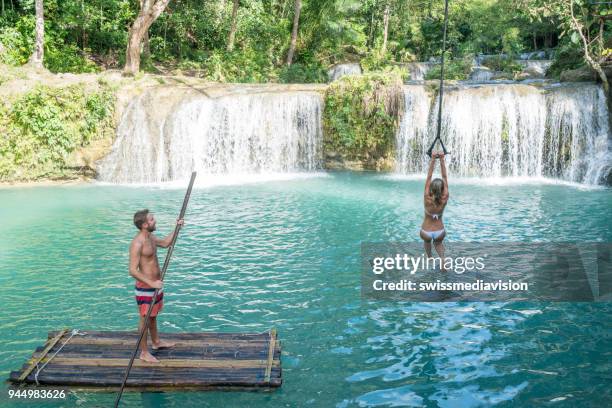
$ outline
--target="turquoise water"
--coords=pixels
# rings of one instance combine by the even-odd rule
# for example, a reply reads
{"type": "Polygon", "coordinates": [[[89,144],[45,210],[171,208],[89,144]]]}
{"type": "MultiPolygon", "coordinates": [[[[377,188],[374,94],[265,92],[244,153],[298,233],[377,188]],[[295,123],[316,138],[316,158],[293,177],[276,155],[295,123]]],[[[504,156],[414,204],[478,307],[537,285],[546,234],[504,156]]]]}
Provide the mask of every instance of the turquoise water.
{"type": "MultiPolygon", "coordinates": [[[[217,331],[263,331],[276,326],[283,344],[283,387],[274,393],[126,393],[122,407],[333,407],[386,406],[470,407],[487,406],[609,406],[612,399],[612,329],[610,304],[472,303],[407,303],[362,301],[360,297],[360,242],[365,241],[415,241],[422,218],[422,180],[395,179],[378,175],[339,173],[322,177],[195,189],[166,280],[165,310],[160,318],[162,332],[217,331]]],[[[132,212],[145,206],[156,212],[159,234],[170,232],[183,198],[184,188],[81,186],[0,189],[0,297],[3,303],[0,318],[0,378],[19,368],[51,330],[66,327],[95,330],[127,330],[135,328],[137,319],[127,267],[127,247],[136,230],[131,223],[132,212]]],[[[612,190],[536,183],[486,184],[467,182],[451,184],[451,201],[444,216],[451,241],[612,241],[612,190]]],[[[110,406],[114,394],[77,393],[63,402],[7,403],[6,383],[0,387],[0,405],[9,407],[110,406]]]]}

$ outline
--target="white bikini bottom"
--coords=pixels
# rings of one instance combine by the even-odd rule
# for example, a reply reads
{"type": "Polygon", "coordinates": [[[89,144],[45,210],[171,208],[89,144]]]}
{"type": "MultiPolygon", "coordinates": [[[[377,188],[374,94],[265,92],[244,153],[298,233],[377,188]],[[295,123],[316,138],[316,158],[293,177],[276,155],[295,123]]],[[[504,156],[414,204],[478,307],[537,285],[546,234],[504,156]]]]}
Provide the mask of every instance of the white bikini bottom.
{"type": "Polygon", "coordinates": [[[444,227],[443,229],[435,231],[426,231],[422,229],[421,230],[428,239],[429,237],[429,240],[437,240],[445,231],[444,227]]]}

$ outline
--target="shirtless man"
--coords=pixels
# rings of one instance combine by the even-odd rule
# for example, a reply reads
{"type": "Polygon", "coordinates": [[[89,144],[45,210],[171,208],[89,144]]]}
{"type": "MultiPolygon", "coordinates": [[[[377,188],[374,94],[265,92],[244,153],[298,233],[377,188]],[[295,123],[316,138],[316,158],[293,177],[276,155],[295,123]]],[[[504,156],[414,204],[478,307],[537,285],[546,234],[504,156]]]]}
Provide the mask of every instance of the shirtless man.
{"type": "MultiPolygon", "coordinates": [[[[131,243],[129,252],[130,256],[129,269],[130,275],[136,279],[136,299],[140,315],[139,332],[144,326],[145,318],[153,297],[155,289],[160,289],[157,296],[156,301],[150,316],[148,330],[151,336],[153,350],[172,347],[174,343],[161,341],[158,334],[156,318],[163,307],[163,283],[160,279],[161,277],[159,264],[157,256],[157,246],[164,248],[169,247],[174,237],[174,232],[163,239],[157,238],[153,233],[156,229],[156,220],[149,210],[145,209],[134,213],[134,224],[140,231],[134,238],[131,243]]],[[[147,340],[146,331],[140,344],[140,360],[155,363],[160,362],[148,351],[147,340]]],[[[179,219],[176,224],[183,225],[183,220],[179,219]]]]}

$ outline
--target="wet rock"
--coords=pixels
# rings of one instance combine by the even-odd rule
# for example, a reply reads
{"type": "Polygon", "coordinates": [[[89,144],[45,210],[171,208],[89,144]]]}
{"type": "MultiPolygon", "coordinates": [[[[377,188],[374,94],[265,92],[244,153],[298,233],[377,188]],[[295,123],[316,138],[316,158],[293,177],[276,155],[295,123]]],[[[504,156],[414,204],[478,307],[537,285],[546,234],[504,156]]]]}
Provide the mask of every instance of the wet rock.
{"type": "Polygon", "coordinates": [[[596,80],[596,74],[590,69],[586,67],[564,71],[560,75],[560,80],[563,82],[579,82],[592,81],[596,80]]]}

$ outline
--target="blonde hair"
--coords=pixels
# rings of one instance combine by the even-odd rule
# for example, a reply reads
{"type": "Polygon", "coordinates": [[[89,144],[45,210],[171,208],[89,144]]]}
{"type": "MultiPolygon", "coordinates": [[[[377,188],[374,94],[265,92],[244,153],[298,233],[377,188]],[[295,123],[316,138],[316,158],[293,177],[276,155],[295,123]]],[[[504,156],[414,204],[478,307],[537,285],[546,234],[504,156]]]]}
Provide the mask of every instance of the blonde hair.
{"type": "Polygon", "coordinates": [[[434,198],[434,201],[436,205],[440,205],[443,192],[444,192],[444,182],[441,178],[436,178],[431,182],[429,192],[434,198]]]}

